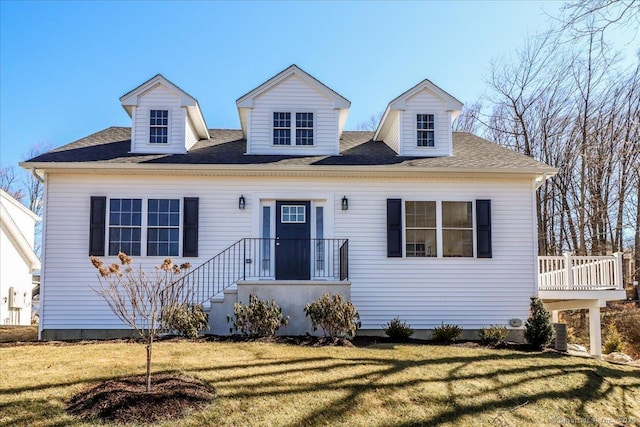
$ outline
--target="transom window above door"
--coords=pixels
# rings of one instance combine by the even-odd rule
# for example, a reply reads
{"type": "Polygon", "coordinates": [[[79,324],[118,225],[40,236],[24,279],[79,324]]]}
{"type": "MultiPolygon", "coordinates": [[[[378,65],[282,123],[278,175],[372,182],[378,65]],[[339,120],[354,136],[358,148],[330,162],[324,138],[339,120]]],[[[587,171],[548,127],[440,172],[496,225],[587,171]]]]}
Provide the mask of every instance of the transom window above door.
{"type": "Polygon", "coordinates": [[[281,223],[306,223],[306,211],[305,206],[295,205],[281,205],[281,223]]]}

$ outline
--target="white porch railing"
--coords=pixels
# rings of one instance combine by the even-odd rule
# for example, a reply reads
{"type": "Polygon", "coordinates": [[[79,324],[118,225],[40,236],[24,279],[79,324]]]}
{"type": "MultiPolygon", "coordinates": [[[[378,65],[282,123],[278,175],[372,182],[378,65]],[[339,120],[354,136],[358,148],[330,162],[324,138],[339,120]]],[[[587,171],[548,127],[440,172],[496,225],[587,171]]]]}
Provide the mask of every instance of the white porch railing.
{"type": "Polygon", "coordinates": [[[610,256],[577,256],[567,253],[563,256],[538,256],[538,280],[539,290],[573,290],[577,291],[598,290],[623,290],[622,253],[618,252],[610,256]]]}

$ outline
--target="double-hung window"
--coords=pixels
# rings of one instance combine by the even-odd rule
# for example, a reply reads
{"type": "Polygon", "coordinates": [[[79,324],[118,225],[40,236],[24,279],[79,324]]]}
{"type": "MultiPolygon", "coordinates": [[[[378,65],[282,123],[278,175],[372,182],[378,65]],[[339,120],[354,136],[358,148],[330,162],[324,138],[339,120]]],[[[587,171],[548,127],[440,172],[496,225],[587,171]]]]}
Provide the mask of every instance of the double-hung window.
{"type": "Polygon", "coordinates": [[[296,146],[314,146],[314,114],[310,112],[273,112],[273,145],[292,145],[293,140],[296,146]]]}
{"type": "Polygon", "coordinates": [[[109,202],[109,256],[117,255],[120,251],[133,256],[179,256],[180,244],[180,226],[181,222],[180,211],[181,207],[179,199],[123,199],[112,198],[109,202]],[[146,238],[146,253],[142,253],[144,245],[141,244],[146,238]]]}
{"type": "Polygon", "coordinates": [[[416,124],[417,134],[417,146],[422,147],[435,147],[435,133],[434,114],[417,114],[416,124]]]}
{"type": "Polygon", "coordinates": [[[291,113],[287,112],[273,112],[273,145],[291,145],[291,113]]]}
{"type": "Polygon", "coordinates": [[[302,146],[307,145],[313,145],[313,113],[296,113],[296,145],[302,146]]]}
{"type": "Polygon", "coordinates": [[[473,257],[473,209],[472,202],[445,202],[442,202],[442,223],[443,257],[473,257]]]}
{"type": "Polygon", "coordinates": [[[436,203],[433,201],[407,201],[405,207],[406,245],[406,257],[437,257],[436,203]]]}
{"type": "Polygon", "coordinates": [[[147,256],[177,256],[179,253],[179,236],[180,214],[180,201],[177,199],[148,199],[147,228],[147,256]]]}
{"type": "Polygon", "coordinates": [[[150,110],[150,134],[149,142],[154,144],[161,143],[168,143],[168,110],[150,110]]]}
{"type": "Polygon", "coordinates": [[[405,257],[474,257],[474,238],[473,201],[405,201],[405,257]]]}
{"type": "Polygon", "coordinates": [[[142,212],[142,199],[111,199],[109,206],[109,255],[112,256],[116,255],[121,251],[129,255],[136,256],[141,255],[142,212]]]}

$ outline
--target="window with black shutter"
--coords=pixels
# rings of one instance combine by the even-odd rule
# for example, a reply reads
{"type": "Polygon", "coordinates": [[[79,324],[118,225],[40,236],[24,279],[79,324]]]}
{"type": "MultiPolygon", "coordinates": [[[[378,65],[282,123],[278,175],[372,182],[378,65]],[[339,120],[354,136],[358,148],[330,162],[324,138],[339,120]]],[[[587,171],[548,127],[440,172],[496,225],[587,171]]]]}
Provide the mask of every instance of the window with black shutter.
{"type": "Polygon", "coordinates": [[[89,255],[94,256],[104,256],[105,252],[105,237],[106,215],[106,197],[91,197],[90,202],[90,219],[89,242],[89,255]]]}
{"type": "Polygon", "coordinates": [[[198,232],[199,210],[199,198],[184,198],[183,232],[183,257],[198,257],[198,232]]]}
{"type": "Polygon", "coordinates": [[[491,217],[491,200],[476,200],[476,206],[477,248],[477,258],[492,258],[492,240],[491,217]]]}
{"type": "Polygon", "coordinates": [[[403,241],[402,236],[403,231],[402,228],[402,199],[387,199],[387,257],[402,257],[402,245],[403,241]]]}

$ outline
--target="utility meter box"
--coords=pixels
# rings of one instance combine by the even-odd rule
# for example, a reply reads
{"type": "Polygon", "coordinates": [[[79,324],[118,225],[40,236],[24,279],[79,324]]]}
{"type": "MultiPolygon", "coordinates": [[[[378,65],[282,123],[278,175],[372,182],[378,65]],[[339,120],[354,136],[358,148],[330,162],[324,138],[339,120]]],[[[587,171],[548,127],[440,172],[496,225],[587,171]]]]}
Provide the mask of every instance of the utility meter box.
{"type": "Polygon", "coordinates": [[[19,309],[23,308],[25,304],[25,299],[24,294],[25,293],[14,287],[9,287],[8,305],[10,309],[19,309]]]}

